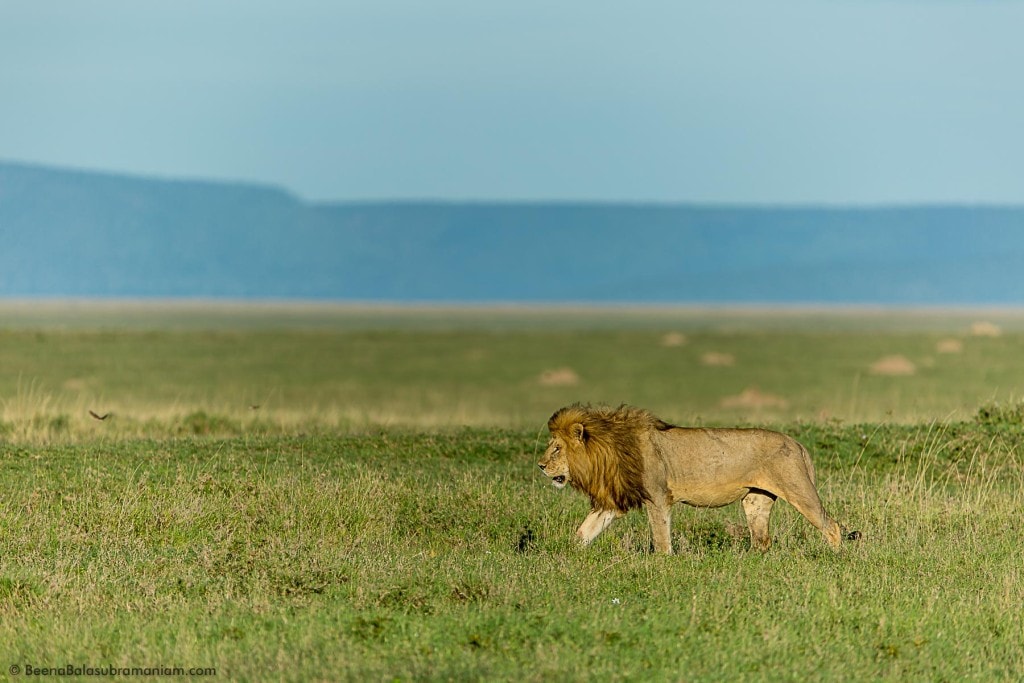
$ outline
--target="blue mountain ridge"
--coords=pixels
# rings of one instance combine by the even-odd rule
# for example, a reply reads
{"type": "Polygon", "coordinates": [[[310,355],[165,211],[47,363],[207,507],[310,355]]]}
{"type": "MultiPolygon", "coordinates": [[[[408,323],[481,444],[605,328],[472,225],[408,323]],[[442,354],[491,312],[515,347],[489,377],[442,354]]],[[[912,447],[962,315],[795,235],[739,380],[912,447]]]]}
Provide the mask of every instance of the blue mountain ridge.
{"type": "Polygon", "coordinates": [[[690,204],[375,202],[311,203],[273,186],[157,179],[0,162],[0,297],[200,297],[432,302],[867,303],[889,305],[1024,304],[1024,207],[968,206],[848,207],[707,206],[690,204]]]}

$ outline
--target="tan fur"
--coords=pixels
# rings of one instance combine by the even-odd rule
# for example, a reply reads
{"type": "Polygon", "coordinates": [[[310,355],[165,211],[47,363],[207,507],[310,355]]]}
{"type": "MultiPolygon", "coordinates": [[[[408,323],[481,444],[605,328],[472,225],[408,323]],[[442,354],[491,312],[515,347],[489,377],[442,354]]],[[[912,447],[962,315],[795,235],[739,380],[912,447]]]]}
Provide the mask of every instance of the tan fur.
{"type": "Polygon", "coordinates": [[[699,507],[718,507],[742,500],[750,531],[752,548],[766,550],[771,544],[768,525],[771,508],[777,497],[786,500],[820,530],[831,547],[839,547],[842,535],[841,527],[824,512],[815,485],[815,475],[808,451],[791,437],[767,430],[682,428],[670,425],[642,409],[625,406],[616,409],[575,404],[556,411],[547,423],[551,436],[540,467],[559,487],[567,484],[587,494],[593,509],[578,529],[577,537],[586,546],[617,518],[634,508],[646,508],[656,551],[671,553],[670,529],[672,504],[680,502],[699,507]]]}

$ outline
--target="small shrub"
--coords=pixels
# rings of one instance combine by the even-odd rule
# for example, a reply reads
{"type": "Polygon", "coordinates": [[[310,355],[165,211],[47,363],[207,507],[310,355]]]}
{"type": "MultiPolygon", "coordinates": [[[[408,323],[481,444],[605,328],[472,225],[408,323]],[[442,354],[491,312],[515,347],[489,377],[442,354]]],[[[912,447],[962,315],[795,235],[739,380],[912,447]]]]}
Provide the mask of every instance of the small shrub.
{"type": "Polygon", "coordinates": [[[975,420],[977,424],[988,426],[1007,426],[1024,424],[1024,402],[1019,401],[1013,404],[1005,405],[993,401],[982,405],[976,413],[975,420]]]}

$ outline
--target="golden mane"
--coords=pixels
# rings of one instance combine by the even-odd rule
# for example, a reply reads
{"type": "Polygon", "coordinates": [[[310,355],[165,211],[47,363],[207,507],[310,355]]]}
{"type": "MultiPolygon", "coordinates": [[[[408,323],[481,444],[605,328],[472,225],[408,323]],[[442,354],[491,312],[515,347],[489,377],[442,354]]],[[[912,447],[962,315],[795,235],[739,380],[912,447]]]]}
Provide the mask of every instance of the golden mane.
{"type": "Polygon", "coordinates": [[[556,411],[548,421],[549,432],[565,439],[570,484],[588,495],[595,509],[612,509],[624,512],[642,506],[648,496],[643,483],[643,440],[651,430],[671,430],[671,426],[645,410],[623,405],[617,408],[574,404],[556,411]],[[582,433],[573,431],[576,424],[582,426],[582,433]]]}

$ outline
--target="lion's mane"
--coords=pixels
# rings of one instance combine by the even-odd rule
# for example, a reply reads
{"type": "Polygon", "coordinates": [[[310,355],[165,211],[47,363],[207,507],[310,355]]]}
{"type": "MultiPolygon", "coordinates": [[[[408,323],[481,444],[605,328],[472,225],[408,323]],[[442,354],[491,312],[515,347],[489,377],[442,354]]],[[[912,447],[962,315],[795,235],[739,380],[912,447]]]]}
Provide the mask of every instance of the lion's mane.
{"type": "Polygon", "coordinates": [[[644,467],[644,441],[652,430],[666,431],[673,427],[645,410],[624,405],[617,408],[594,407],[577,403],[558,410],[549,418],[548,427],[551,433],[560,435],[568,445],[566,454],[571,485],[589,496],[595,509],[613,509],[625,513],[631,509],[640,507],[648,497],[643,481],[644,467]],[[583,425],[582,439],[577,438],[572,431],[575,424],[583,425]]]}

